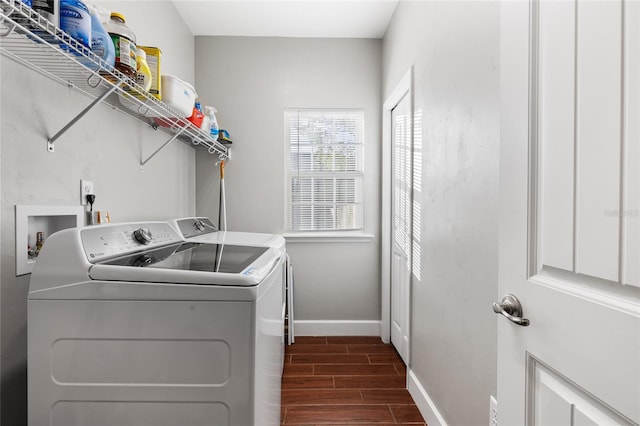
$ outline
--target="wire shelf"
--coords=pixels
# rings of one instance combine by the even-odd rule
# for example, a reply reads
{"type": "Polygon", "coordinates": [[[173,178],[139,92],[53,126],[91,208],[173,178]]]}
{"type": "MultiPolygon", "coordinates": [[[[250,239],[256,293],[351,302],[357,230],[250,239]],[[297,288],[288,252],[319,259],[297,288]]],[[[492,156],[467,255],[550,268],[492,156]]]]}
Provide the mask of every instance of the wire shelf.
{"type": "Polygon", "coordinates": [[[141,167],[171,142],[176,139],[193,146],[204,148],[211,154],[216,155],[221,159],[229,159],[228,148],[194,125],[179,113],[147,92],[128,76],[111,67],[87,48],[32,9],[23,4],[21,0],[0,0],[0,54],[61,84],[68,86],[93,100],[91,104],[81,112],[47,142],[49,151],[54,151],[54,141],[98,103],[105,103],[125,114],[170,136],[170,139],[146,159],[141,161],[141,167]],[[128,101],[128,107],[124,107],[120,100],[124,96],[128,101]]]}

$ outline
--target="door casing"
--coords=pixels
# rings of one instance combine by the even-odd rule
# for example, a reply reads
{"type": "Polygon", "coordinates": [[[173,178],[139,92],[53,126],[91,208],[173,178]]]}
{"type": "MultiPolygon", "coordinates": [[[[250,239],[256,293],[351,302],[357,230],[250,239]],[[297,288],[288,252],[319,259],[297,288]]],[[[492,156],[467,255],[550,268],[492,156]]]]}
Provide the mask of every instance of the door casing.
{"type": "MultiPolygon", "coordinates": [[[[392,111],[405,95],[409,96],[411,116],[410,121],[411,137],[413,141],[413,112],[414,108],[413,91],[413,65],[403,76],[383,105],[383,128],[382,151],[382,187],[381,238],[381,338],[384,343],[390,343],[391,337],[391,282],[392,240],[391,236],[392,216],[392,184],[393,180],[392,171],[392,111]]],[[[411,284],[407,296],[406,306],[409,311],[409,348],[407,361],[409,365],[411,349],[411,317],[410,313],[411,305],[411,284]]]]}

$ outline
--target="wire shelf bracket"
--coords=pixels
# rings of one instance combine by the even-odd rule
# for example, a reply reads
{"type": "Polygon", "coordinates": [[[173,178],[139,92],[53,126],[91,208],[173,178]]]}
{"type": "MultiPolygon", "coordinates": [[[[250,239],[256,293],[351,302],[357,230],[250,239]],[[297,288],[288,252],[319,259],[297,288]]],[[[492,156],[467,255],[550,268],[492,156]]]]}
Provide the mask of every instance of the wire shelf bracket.
{"type": "Polygon", "coordinates": [[[114,85],[111,89],[107,90],[104,94],[97,98],[76,116],[60,130],[53,136],[48,139],[47,144],[47,148],[49,152],[55,152],[55,147],[54,142],[75,124],[87,113],[91,110],[97,105],[101,103],[118,88],[114,85]]]}

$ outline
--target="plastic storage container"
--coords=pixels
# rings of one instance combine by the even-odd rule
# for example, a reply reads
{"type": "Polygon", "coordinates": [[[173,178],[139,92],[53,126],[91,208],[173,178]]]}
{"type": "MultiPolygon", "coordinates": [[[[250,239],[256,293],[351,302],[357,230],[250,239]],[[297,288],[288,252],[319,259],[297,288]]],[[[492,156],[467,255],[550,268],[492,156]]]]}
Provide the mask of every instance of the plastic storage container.
{"type": "Polygon", "coordinates": [[[61,0],[59,9],[60,19],[59,25],[61,29],[77,41],[87,47],[91,49],[91,16],[88,8],[85,3],[79,0],[61,0]]]}
{"type": "Polygon", "coordinates": [[[204,114],[209,117],[209,121],[208,128],[202,129],[211,136],[214,140],[218,141],[218,125],[215,113],[217,113],[217,109],[211,106],[204,106],[204,114]]]}
{"type": "Polygon", "coordinates": [[[110,20],[105,28],[111,37],[115,48],[115,68],[132,79],[135,79],[137,66],[136,61],[136,37],[132,30],[127,27],[124,15],[113,11],[110,16],[110,20]]]}
{"type": "MultiPolygon", "coordinates": [[[[27,2],[23,1],[23,3],[27,4],[31,3],[31,7],[42,16],[57,27],[60,27],[60,16],[59,12],[60,0],[35,0],[27,2]]],[[[46,31],[42,30],[38,25],[34,25],[30,23],[27,23],[28,28],[35,34],[47,42],[53,44],[59,44],[58,40],[46,31]]]]}
{"type": "Polygon", "coordinates": [[[184,118],[192,115],[197,94],[193,86],[172,75],[161,75],[162,101],[181,115],[179,117],[184,118]]]}
{"type": "MultiPolygon", "coordinates": [[[[127,87],[124,88],[125,93],[119,93],[119,100],[122,105],[131,110],[132,110],[141,115],[152,117],[156,115],[148,106],[141,105],[132,98],[136,98],[145,104],[147,99],[145,94],[137,88],[132,90],[127,87]]],[[[137,71],[135,82],[147,92],[148,92],[152,82],[152,78],[151,71],[146,61],[146,54],[141,48],[136,49],[137,71]]]]}
{"type": "Polygon", "coordinates": [[[146,59],[146,52],[142,49],[138,48],[136,51],[137,69],[136,82],[139,86],[143,87],[147,93],[151,87],[152,81],[152,74],[149,66],[146,59]]]}
{"type": "Polygon", "coordinates": [[[161,94],[161,70],[160,66],[161,62],[161,51],[158,47],[143,46],[139,46],[139,48],[145,51],[147,57],[146,60],[151,72],[151,86],[149,90],[149,93],[158,99],[162,99],[161,94]]]}
{"type": "Polygon", "coordinates": [[[59,1],[55,0],[33,0],[28,3],[31,3],[31,7],[41,15],[56,26],[59,26],[59,1]]]}
{"type": "MultiPolygon", "coordinates": [[[[104,61],[105,71],[111,71],[115,64],[115,50],[112,39],[103,26],[99,12],[94,6],[90,6],[89,8],[91,19],[91,49],[93,53],[104,61]]],[[[85,65],[94,70],[98,68],[96,64],[92,63],[85,63],[85,65]]]]}
{"type": "MultiPolygon", "coordinates": [[[[209,135],[211,124],[211,118],[205,113],[203,113],[203,119],[199,127],[204,134],[209,135]]],[[[207,106],[203,106],[203,112],[206,110],[207,106]]]]}
{"type": "Polygon", "coordinates": [[[192,114],[188,119],[189,121],[195,125],[195,126],[200,128],[202,125],[204,117],[200,103],[196,102],[192,112],[192,114]]]}

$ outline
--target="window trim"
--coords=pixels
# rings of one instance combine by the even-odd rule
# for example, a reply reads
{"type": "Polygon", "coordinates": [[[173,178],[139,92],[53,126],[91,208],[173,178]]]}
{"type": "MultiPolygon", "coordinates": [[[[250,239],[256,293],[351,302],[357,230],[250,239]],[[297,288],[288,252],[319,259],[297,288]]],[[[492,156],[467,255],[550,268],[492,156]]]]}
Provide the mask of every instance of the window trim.
{"type": "Polygon", "coordinates": [[[375,240],[376,236],[370,233],[366,233],[366,199],[365,182],[366,172],[365,108],[303,108],[285,107],[283,111],[284,170],[284,208],[285,212],[284,219],[284,236],[288,242],[367,242],[375,240]],[[289,164],[289,148],[288,127],[289,123],[287,115],[288,112],[323,113],[361,113],[362,119],[361,170],[353,173],[361,176],[362,182],[361,196],[362,200],[362,226],[358,229],[348,229],[342,230],[338,229],[326,230],[294,230],[290,228],[291,216],[291,202],[289,164]]]}
{"type": "Polygon", "coordinates": [[[303,231],[297,232],[288,232],[283,235],[287,243],[306,243],[310,242],[333,243],[337,242],[344,243],[365,243],[374,242],[376,238],[375,234],[366,233],[362,230],[357,230],[355,231],[315,231],[312,233],[303,231]]]}

